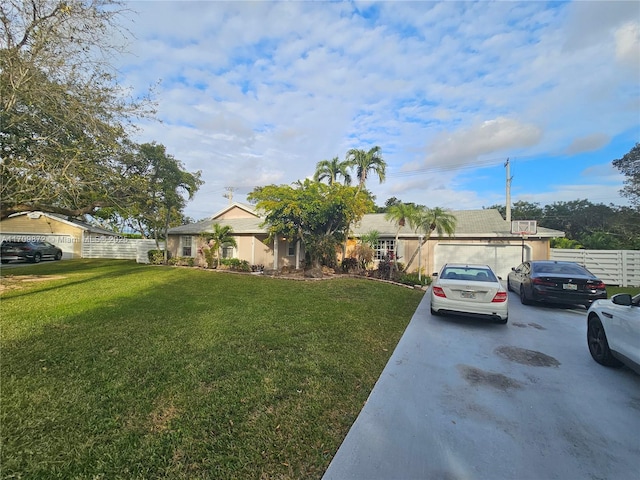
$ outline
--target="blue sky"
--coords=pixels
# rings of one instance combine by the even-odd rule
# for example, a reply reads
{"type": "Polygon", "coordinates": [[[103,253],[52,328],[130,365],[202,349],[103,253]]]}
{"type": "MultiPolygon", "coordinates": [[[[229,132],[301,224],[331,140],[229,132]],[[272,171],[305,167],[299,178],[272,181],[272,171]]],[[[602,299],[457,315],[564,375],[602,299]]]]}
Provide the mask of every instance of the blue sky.
{"type": "Polygon", "coordinates": [[[290,183],[313,175],[317,161],[344,156],[349,149],[379,146],[388,165],[386,182],[369,181],[368,186],[381,206],[392,195],[404,201],[459,210],[505,204],[506,158],[511,159],[512,201],[547,203],[584,199],[597,203],[628,204],[619,194],[623,178],[610,164],[640,142],[640,4],[634,1],[524,2],[294,2],[140,1],[127,3],[132,11],[124,18],[132,36],[128,54],[118,59],[121,83],[141,94],[154,83],[160,122],[141,122],[137,140],[159,142],[190,171],[202,170],[205,184],[186,208],[187,215],[200,220],[226,207],[225,187],[234,187],[234,201],[245,202],[245,195],[257,185],[290,183]]]}

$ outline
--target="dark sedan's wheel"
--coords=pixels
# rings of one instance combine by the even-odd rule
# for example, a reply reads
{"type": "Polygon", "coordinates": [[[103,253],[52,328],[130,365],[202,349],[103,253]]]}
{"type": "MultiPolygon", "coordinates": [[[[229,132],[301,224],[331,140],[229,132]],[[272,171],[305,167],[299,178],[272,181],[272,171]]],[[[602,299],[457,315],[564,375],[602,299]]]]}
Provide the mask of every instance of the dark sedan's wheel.
{"type": "Polygon", "coordinates": [[[513,290],[510,283],[509,279],[507,277],[507,288],[509,292],[512,292],[513,290]]]}
{"type": "Polygon", "coordinates": [[[10,261],[8,260],[1,260],[2,265],[3,264],[6,264],[10,261]]]}
{"type": "Polygon", "coordinates": [[[62,253],[61,252],[57,252],[54,258],[56,261],[61,260],[62,256],[62,253]]]}
{"type": "Polygon", "coordinates": [[[600,320],[597,316],[592,316],[588,321],[587,338],[589,350],[591,355],[595,361],[603,365],[611,367],[619,367],[623,364],[613,356],[609,347],[604,328],[600,320]]]}
{"type": "Polygon", "coordinates": [[[520,299],[522,304],[525,305],[531,305],[532,303],[532,301],[527,298],[526,295],[525,291],[524,286],[521,286],[520,289],[520,299]]]}
{"type": "Polygon", "coordinates": [[[39,253],[35,253],[33,259],[33,263],[39,263],[41,260],[41,254],[39,253]]]}

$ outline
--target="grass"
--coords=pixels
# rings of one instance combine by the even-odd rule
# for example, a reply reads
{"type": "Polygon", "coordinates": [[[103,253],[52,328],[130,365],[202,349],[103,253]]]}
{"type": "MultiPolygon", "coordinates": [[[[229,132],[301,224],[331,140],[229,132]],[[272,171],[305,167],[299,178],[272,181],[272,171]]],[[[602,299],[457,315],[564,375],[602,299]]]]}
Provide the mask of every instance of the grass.
{"type": "Polygon", "coordinates": [[[125,261],[76,260],[3,271],[1,300],[0,417],[2,446],[0,464],[2,478],[54,479],[85,478],[197,478],[272,479],[320,478],[363,405],[421,299],[422,292],[383,283],[354,279],[305,282],[178,268],[145,266],[125,261]],[[40,278],[19,278],[36,273],[40,278]]]}
{"type": "Polygon", "coordinates": [[[614,295],[620,293],[627,293],[632,295],[633,296],[639,293],[640,293],[640,288],[638,287],[625,287],[611,286],[607,286],[607,294],[608,298],[609,298],[614,295]]]}

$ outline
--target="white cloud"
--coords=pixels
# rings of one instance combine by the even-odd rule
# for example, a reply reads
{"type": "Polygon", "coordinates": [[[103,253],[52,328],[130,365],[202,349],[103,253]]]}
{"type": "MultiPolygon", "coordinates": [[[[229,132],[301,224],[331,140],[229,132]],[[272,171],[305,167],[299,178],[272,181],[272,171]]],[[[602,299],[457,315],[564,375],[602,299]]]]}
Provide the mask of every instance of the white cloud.
{"type": "Polygon", "coordinates": [[[616,59],[622,64],[639,75],[640,63],[640,22],[629,22],[618,28],[615,33],[616,45],[616,59]]]}
{"type": "Polygon", "coordinates": [[[574,139],[572,143],[568,147],[565,152],[569,155],[573,155],[585,152],[595,151],[605,146],[610,141],[610,137],[608,135],[600,133],[595,133],[580,138],[574,139]]]}
{"type": "Polygon", "coordinates": [[[201,169],[206,183],[189,207],[193,212],[216,211],[224,204],[224,186],[238,186],[238,194],[268,182],[287,183],[310,176],[318,160],[344,155],[348,149],[380,145],[391,173],[424,168],[436,169],[412,179],[392,174],[384,185],[370,185],[381,205],[390,196],[431,205],[446,202],[472,208],[497,202],[504,192],[482,193],[456,181],[456,168],[469,169],[511,156],[544,157],[560,152],[577,154],[598,149],[638,125],[638,23],[631,22],[634,2],[586,2],[549,4],[541,2],[442,2],[319,3],[299,2],[131,2],[140,12],[131,27],[136,36],[132,55],[121,58],[122,83],[141,91],[162,78],[157,97],[161,124],[145,124],[140,140],[161,142],[191,170],[201,169]]]}
{"type": "Polygon", "coordinates": [[[489,154],[497,155],[498,153],[516,149],[518,150],[535,144],[540,140],[541,132],[539,128],[534,125],[526,125],[512,119],[504,118],[495,118],[452,133],[444,133],[435,138],[428,147],[429,153],[426,161],[427,165],[452,167],[461,166],[477,161],[483,156],[489,154]]]}

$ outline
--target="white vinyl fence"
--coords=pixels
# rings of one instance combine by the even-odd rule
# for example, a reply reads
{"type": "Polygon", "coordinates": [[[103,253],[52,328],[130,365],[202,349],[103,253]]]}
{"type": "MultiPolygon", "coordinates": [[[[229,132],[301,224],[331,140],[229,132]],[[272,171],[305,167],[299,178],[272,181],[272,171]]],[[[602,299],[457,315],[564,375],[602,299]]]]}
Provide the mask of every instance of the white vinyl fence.
{"type": "MultiPolygon", "coordinates": [[[[156,244],[154,240],[142,239],[132,239],[116,237],[85,237],[83,241],[82,250],[82,258],[89,258],[126,259],[135,260],[139,263],[149,263],[148,256],[148,251],[156,249],[156,244]]],[[[164,242],[160,242],[160,249],[164,249],[164,242]]]]}
{"type": "Polygon", "coordinates": [[[640,250],[589,250],[567,249],[551,249],[550,259],[561,261],[572,261],[584,266],[608,285],[626,286],[640,286],[640,250]]]}

